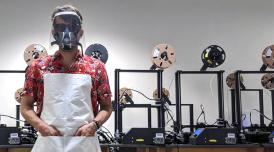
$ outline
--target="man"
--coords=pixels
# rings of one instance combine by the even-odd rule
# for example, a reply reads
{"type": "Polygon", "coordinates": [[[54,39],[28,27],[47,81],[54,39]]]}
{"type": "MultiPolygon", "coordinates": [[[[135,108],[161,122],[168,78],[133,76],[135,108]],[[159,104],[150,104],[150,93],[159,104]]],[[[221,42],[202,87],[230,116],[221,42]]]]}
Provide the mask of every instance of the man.
{"type": "Polygon", "coordinates": [[[52,34],[55,40],[52,44],[57,44],[59,49],[54,55],[36,60],[29,66],[26,72],[26,78],[24,88],[24,93],[21,102],[21,112],[23,116],[33,127],[37,129],[40,134],[32,150],[34,152],[97,152],[101,151],[99,144],[98,139],[95,135],[96,130],[108,119],[112,112],[111,105],[111,94],[107,74],[103,63],[98,60],[91,57],[83,56],[78,49],[80,39],[83,34],[82,23],[82,17],[79,11],[71,5],[66,5],[61,7],[57,7],[52,16],[52,26],[53,24],[52,34]],[[35,101],[37,105],[36,112],[32,109],[35,101]],[[98,104],[100,107],[100,111],[98,111],[98,104]]]}

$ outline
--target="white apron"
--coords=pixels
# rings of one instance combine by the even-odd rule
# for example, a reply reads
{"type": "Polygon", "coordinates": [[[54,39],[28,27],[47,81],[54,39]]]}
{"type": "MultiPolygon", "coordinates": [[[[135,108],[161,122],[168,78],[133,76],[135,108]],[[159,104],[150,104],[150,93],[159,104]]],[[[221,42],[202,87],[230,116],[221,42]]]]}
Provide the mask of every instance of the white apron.
{"type": "Polygon", "coordinates": [[[92,85],[90,75],[84,74],[75,74],[53,73],[43,74],[44,82],[44,92],[43,109],[41,115],[41,119],[47,123],[47,124],[55,126],[59,130],[63,136],[43,136],[39,135],[31,152],[101,152],[99,141],[97,135],[93,137],[75,136],[74,135],[79,127],[86,123],[84,121],[89,121],[94,118],[93,111],[91,103],[91,93],[90,93],[92,85]]]}

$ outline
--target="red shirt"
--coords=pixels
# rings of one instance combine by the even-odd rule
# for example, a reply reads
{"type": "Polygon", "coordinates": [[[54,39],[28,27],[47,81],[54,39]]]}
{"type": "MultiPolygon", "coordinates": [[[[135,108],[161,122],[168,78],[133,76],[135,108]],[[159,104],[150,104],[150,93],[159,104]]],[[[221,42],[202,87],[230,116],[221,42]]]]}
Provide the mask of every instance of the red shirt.
{"type": "Polygon", "coordinates": [[[92,80],[91,99],[94,115],[98,114],[98,103],[107,102],[111,102],[111,92],[108,79],[107,73],[105,69],[104,64],[100,61],[92,57],[86,56],[82,56],[78,51],[74,58],[74,61],[70,68],[65,68],[61,61],[63,57],[59,51],[55,51],[57,52],[52,56],[48,56],[44,58],[35,60],[31,65],[27,68],[25,76],[24,92],[23,96],[32,96],[37,104],[37,108],[36,112],[39,117],[42,111],[44,91],[43,74],[50,73],[58,73],[81,74],[89,74],[92,80]]]}

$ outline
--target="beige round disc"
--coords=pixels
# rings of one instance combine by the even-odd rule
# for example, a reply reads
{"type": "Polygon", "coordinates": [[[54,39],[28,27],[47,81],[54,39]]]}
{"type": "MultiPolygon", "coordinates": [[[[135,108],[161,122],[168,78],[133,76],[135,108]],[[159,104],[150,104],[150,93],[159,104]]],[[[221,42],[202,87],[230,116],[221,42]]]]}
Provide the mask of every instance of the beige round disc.
{"type": "MultiPolygon", "coordinates": [[[[235,80],[235,73],[232,73],[228,75],[226,79],[226,82],[229,88],[234,89],[235,89],[235,83],[236,85],[235,80]]],[[[244,77],[240,76],[240,80],[243,84],[243,78],[244,77]]]]}
{"type": "Polygon", "coordinates": [[[175,61],[175,53],[174,49],[171,45],[167,44],[159,44],[155,46],[152,52],[152,63],[156,65],[157,67],[161,69],[165,69],[171,66],[175,61]]]}
{"type": "Polygon", "coordinates": [[[19,104],[21,102],[21,98],[23,93],[23,88],[20,88],[16,90],[15,95],[15,99],[19,104]]]}
{"type": "Polygon", "coordinates": [[[30,45],[25,49],[24,54],[24,59],[27,64],[27,65],[31,65],[31,64],[35,59],[39,59],[44,57],[48,55],[46,50],[42,45],[38,44],[32,44],[30,45]]]}
{"type": "MultiPolygon", "coordinates": [[[[159,99],[158,96],[158,89],[156,89],[153,93],[153,99],[158,100],[159,99]]],[[[162,88],[163,93],[168,97],[170,96],[170,95],[169,91],[165,88],[162,88]]]]}
{"type": "Polygon", "coordinates": [[[127,102],[126,98],[125,98],[124,94],[128,94],[131,99],[132,99],[133,95],[131,90],[128,89],[130,88],[122,87],[124,88],[120,88],[119,93],[119,100],[120,98],[119,102],[122,104],[126,104],[127,102]]]}
{"type": "Polygon", "coordinates": [[[274,49],[274,45],[272,45],[267,47],[263,50],[262,57],[263,63],[268,67],[273,69],[274,67],[274,55],[273,51],[274,49]]]}
{"type": "Polygon", "coordinates": [[[268,73],[264,75],[263,76],[261,79],[261,83],[263,87],[267,89],[272,90],[274,89],[274,74],[270,73],[268,73]]]}

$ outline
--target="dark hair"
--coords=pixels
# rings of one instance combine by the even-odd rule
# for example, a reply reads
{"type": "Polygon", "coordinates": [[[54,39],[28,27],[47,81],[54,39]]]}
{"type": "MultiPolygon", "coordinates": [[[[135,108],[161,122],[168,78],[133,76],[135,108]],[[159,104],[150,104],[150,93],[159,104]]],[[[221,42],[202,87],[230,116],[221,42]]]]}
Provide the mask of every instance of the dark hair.
{"type": "Polygon", "coordinates": [[[81,23],[83,19],[81,14],[78,9],[71,5],[62,5],[64,6],[60,6],[56,7],[51,17],[52,21],[53,21],[55,14],[60,12],[71,11],[76,13],[79,17],[80,17],[81,23]]]}

